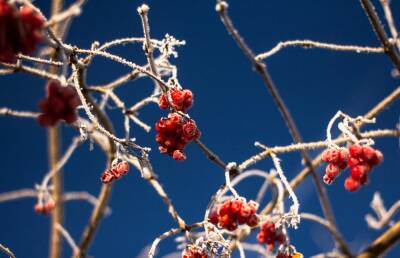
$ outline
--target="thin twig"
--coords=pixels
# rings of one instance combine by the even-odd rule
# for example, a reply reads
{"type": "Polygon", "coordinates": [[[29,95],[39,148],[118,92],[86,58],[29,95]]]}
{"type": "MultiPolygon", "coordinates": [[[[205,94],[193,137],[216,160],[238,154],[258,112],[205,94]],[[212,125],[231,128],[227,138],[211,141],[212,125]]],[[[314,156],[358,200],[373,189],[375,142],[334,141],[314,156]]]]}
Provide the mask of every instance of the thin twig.
{"type": "MultiPolygon", "coordinates": [[[[311,150],[329,147],[330,142],[324,141],[319,141],[315,142],[294,144],[286,146],[280,146],[272,147],[268,148],[257,142],[256,141],[255,145],[264,149],[265,150],[251,157],[240,164],[239,169],[244,170],[255,164],[260,161],[270,156],[271,153],[275,153],[277,154],[284,153],[288,153],[296,151],[305,150],[303,149],[311,150]]],[[[368,138],[391,137],[400,137],[400,130],[379,129],[365,132],[359,135],[363,138],[368,138]]],[[[335,144],[340,144],[348,142],[352,138],[348,137],[339,137],[331,142],[335,144]]]]}
{"type": "Polygon", "coordinates": [[[366,47],[350,45],[342,45],[327,43],[320,42],[309,40],[290,40],[288,41],[280,42],[274,47],[270,50],[264,53],[260,54],[256,56],[256,60],[260,61],[266,59],[275,54],[284,48],[290,47],[294,47],[298,46],[307,49],[316,48],[334,51],[356,52],[357,53],[384,53],[384,49],[380,47],[366,47]]]}
{"type": "Polygon", "coordinates": [[[384,48],[385,52],[390,58],[397,69],[400,73],[400,59],[399,55],[394,46],[390,41],[386,33],[376,12],[375,13],[375,8],[371,2],[370,0],[360,0],[360,2],[370,22],[377,37],[380,41],[383,48],[384,48]]]}
{"type": "Polygon", "coordinates": [[[191,225],[186,226],[184,229],[180,228],[171,229],[171,230],[165,232],[158,237],[154,240],[149,251],[148,256],[149,258],[153,258],[158,245],[161,241],[171,236],[181,233],[185,231],[189,231],[196,228],[202,227],[204,223],[203,222],[199,222],[191,225]]]}
{"type": "Polygon", "coordinates": [[[0,250],[11,258],[15,258],[15,256],[13,252],[8,248],[1,244],[0,245],[0,250]]]}
{"type": "Polygon", "coordinates": [[[28,111],[20,111],[14,110],[4,107],[5,108],[0,108],[0,116],[11,116],[21,118],[31,118],[36,119],[39,115],[39,113],[32,112],[28,111]]]}
{"type": "Polygon", "coordinates": [[[73,252],[74,253],[78,252],[78,248],[79,249],[72,237],[64,227],[60,224],[56,224],[56,228],[61,234],[64,238],[71,248],[73,252]]]}

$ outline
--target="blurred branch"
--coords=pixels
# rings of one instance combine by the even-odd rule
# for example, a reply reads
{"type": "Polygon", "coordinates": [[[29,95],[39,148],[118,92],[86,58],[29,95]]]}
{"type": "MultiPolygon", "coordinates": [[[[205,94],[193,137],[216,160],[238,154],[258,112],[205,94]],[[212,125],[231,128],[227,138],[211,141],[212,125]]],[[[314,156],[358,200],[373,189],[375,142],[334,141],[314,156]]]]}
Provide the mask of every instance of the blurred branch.
{"type": "Polygon", "coordinates": [[[373,242],[363,251],[359,254],[358,254],[357,258],[374,258],[379,257],[389,250],[389,249],[395,245],[400,238],[400,221],[397,221],[396,224],[391,227],[373,242]]]}

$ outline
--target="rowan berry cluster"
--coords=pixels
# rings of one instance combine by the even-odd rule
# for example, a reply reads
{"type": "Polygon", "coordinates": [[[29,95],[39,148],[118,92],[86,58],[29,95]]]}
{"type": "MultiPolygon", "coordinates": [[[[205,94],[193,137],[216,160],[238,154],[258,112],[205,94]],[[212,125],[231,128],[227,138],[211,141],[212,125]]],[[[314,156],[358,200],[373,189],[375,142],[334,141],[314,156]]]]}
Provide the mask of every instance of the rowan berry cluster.
{"type": "Polygon", "coordinates": [[[182,258],[207,258],[208,256],[206,253],[196,246],[192,245],[188,245],[184,250],[182,254],[182,258]]]}
{"type": "Polygon", "coordinates": [[[273,250],[277,241],[279,244],[283,244],[286,240],[286,237],[281,228],[276,228],[275,224],[267,221],[267,222],[263,223],[260,228],[260,231],[257,236],[257,241],[261,244],[266,244],[269,250],[273,250]]]}
{"type": "Polygon", "coordinates": [[[170,113],[168,118],[161,118],[156,124],[155,128],[157,132],[156,139],[159,145],[159,149],[160,153],[164,153],[172,156],[174,160],[180,161],[185,160],[186,156],[183,151],[187,144],[194,140],[199,139],[200,133],[195,123],[192,119],[186,119],[181,115],[177,113],[170,113]]]}
{"type": "Polygon", "coordinates": [[[181,90],[174,88],[169,91],[169,93],[166,93],[162,94],[159,99],[158,103],[160,108],[163,109],[168,109],[170,106],[177,111],[181,111],[185,113],[186,113],[189,108],[193,105],[193,95],[191,91],[189,90],[181,90]],[[172,100],[168,102],[169,98],[168,94],[170,95],[170,100],[172,100]]]}
{"type": "Polygon", "coordinates": [[[129,163],[126,161],[116,161],[118,162],[113,162],[113,163],[110,170],[106,170],[105,173],[104,171],[101,177],[101,181],[105,184],[111,183],[112,182],[120,178],[128,173],[129,169],[129,163]]]}
{"type": "Polygon", "coordinates": [[[80,104],[80,100],[74,88],[70,86],[62,86],[56,81],[49,81],[46,87],[46,96],[43,100],[39,102],[38,106],[43,113],[39,115],[38,120],[39,124],[45,127],[52,126],[56,125],[59,120],[64,120],[66,123],[71,124],[77,120],[77,114],[76,109],[80,104]]]}
{"type": "Polygon", "coordinates": [[[221,204],[218,208],[213,210],[210,214],[209,218],[210,222],[222,228],[232,231],[236,230],[240,224],[241,225],[246,224],[251,227],[254,227],[258,225],[259,219],[256,214],[259,204],[253,201],[246,202],[245,200],[237,198],[233,198],[228,200],[221,204]]]}
{"type": "Polygon", "coordinates": [[[44,24],[44,19],[30,7],[26,6],[23,6],[19,9],[5,0],[0,0],[0,62],[13,62],[16,58],[16,54],[21,53],[29,55],[34,51],[37,45],[42,41],[43,37],[42,31],[44,24]]]}
{"type": "Polygon", "coordinates": [[[38,214],[48,215],[54,210],[55,206],[55,202],[51,199],[50,199],[45,202],[46,203],[40,202],[38,202],[34,207],[34,211],[38,214]]]}
{"type": "Polygon", "coordinates": [[[383,161],[383,154],[378,150],[376,150],[370,146],[363,146],[355,144],[348,147],[348,149],[334,150],[330,149],[324,152],[322,159],[325,162],[329,163],[326,169],[326,173],[323,179],[326,184],[330,184],[334,181],[341,171],[349,167],[350,171],[350,176],[345,181],[344,185],[346,190],[350,192],[357,191],[360,187],[368,182],[368,175],[371,171],[373,167],[379,164],[383,161]]]}

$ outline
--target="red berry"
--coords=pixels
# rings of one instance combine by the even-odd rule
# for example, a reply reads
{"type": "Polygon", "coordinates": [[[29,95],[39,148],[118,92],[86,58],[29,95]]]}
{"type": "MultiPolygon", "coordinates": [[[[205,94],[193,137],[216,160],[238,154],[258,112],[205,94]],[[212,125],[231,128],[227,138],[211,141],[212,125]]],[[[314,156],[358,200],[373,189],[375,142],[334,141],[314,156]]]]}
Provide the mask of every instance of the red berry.
{"type": "Polygon", "coordinates": [[[356,165],[360,164],[360,160],[358,158],[350,157],[347,162],[348,166],[351,167],[358,166],[356,165]]]}
{"type": "Polygon", "coordinates": [[[326,167],[326,174],[329,178],[334,179],[339,175],[340,171],[339,167],[338,166],[331,163],[326,167]]]}
{"type": "Polygon", "coordinates": [[[350,169],[350,174],[351,178],[358,181],[363,177],[366,175],[366,171],[364,166],[362,165],[358,165],[353,167],[350,169]]]}
{"type": "Polygon", "coordinates": [[[112,166],[111,171],[115,178],[117,179],[127,174],[129,170],[129,163],[126,161],[121,161],[123,162],[118,162],[118,163],[112,166]]]}
{"type": "Polygon", "coordinates": [[[162,95],[161,95],[159,99],[158,104],[161,110],[162,109],[168,109],[168,103],[167,98],[164,94],[162,95]]]}
{"type": "Polygon", "coordinates": [[[375,150],[375,154],[371,160],[369,162],[370,165],[373,166],[380,165],[378,164],[382,163],[384,158],[382,152],[378,151],[380,150],[375,150]]]}
{"type": "Polygon", "coordinates": [[[344,185],[346,190],[348,190],[350,192],[354,192],[358,190],[360,186],[360,182],[353,179],[353,178],[350,177],[346,179],[344,185]]]}
{"type": "Polygon", "coordinates": [[[42,214],[44,209],[44,205],[41,203],[36,203],[34,207],[34,209],[35,213],[40,214],[42,214]]]}
{"type": "Polygon", "coordinates": [[[104,171],[101,177],[101,181],[105,184],[106,184],[110,183],[116,179],[115,175],[110,171],[106,170],[105,173],[104,171]]]}
{"type": "Polygon", "coordinates": [[[252,227],[256,227],[258,225],[259,221],[259,219],[257,215],[255,214],[253,215],[252,215],[246,223],[248,226],[252,227]]]}
{"type": "Polygon", "coordinates": [[[181,151],[180,150],[176,150],[173,152],[173,156],[172,156],[174,160],[181,161],[185,160],[186,158],[185,154],[181,151]]]}
{"type": "Polygon", "coordinates": [[[333,184],[331,183],[335,180],[334,179],[329,177],[328,175],[324,175],[323,179],[324,183],[328,185],[333,184]]]}
{"type": "Polygon", "coordinates": [[[353,157],[357,158],[361,156],[363,152],[362,147],[359,145],[358,144],[354,144],[349,147],[349,153],[351,157],[353,157]]]}

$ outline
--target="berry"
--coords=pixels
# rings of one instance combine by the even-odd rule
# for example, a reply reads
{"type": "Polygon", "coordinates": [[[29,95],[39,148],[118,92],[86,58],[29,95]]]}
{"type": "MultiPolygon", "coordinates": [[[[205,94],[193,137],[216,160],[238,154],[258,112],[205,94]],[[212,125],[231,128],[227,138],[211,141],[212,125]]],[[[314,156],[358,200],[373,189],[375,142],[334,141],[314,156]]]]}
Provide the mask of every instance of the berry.
{"type": "Polygon", "coordinates": [[[350,192],[354,192],[358,190],[360,186],[360,182],[356,180],[355,180],[351,177],[350,177],[346,179],[344,185],[346,190],[350,192]]]}
{"type": "Polygon", "coordinates": [[[362,147],[359,145],[358,144],[354,144],[349,147],[349,152],[351,157],[357,158],[361,156],[363,152],[362,147]]]}
{"type": "Polygon", "coordinates": [[[38,106],[43,113],[39,115],[38,120],[39,124],[45,127],[52,126],[57,124],[59,120],[63,120],[67,123],[70,124],[76,121],[78,117],[77,118],[76,108],[79,106],[80,102],[79,98],[75,90],[70,86],[62,86],[56,81],[49,81],[46,87],[47,91],[47,95],[43,100],[39,102],[38,106]]]}
{"type": "Polygon", "coordinates": [[[101,181],[105,184],[111,183],[115,178],[114,174],[110,171],[106,170],[105,173],[104,171],[101,177],[101,181]]]}
{"type": "Polygon", "coordinates": [[[126,161],[121,161],[117,159],[118,160],[115,160],[111,166],[111,169],[109,170],[104,171],[101,177],[101,181],[105,184],[111,183],[112,182],[120,178],[128,173],[129,169],[129,163],[126,161]]]}

